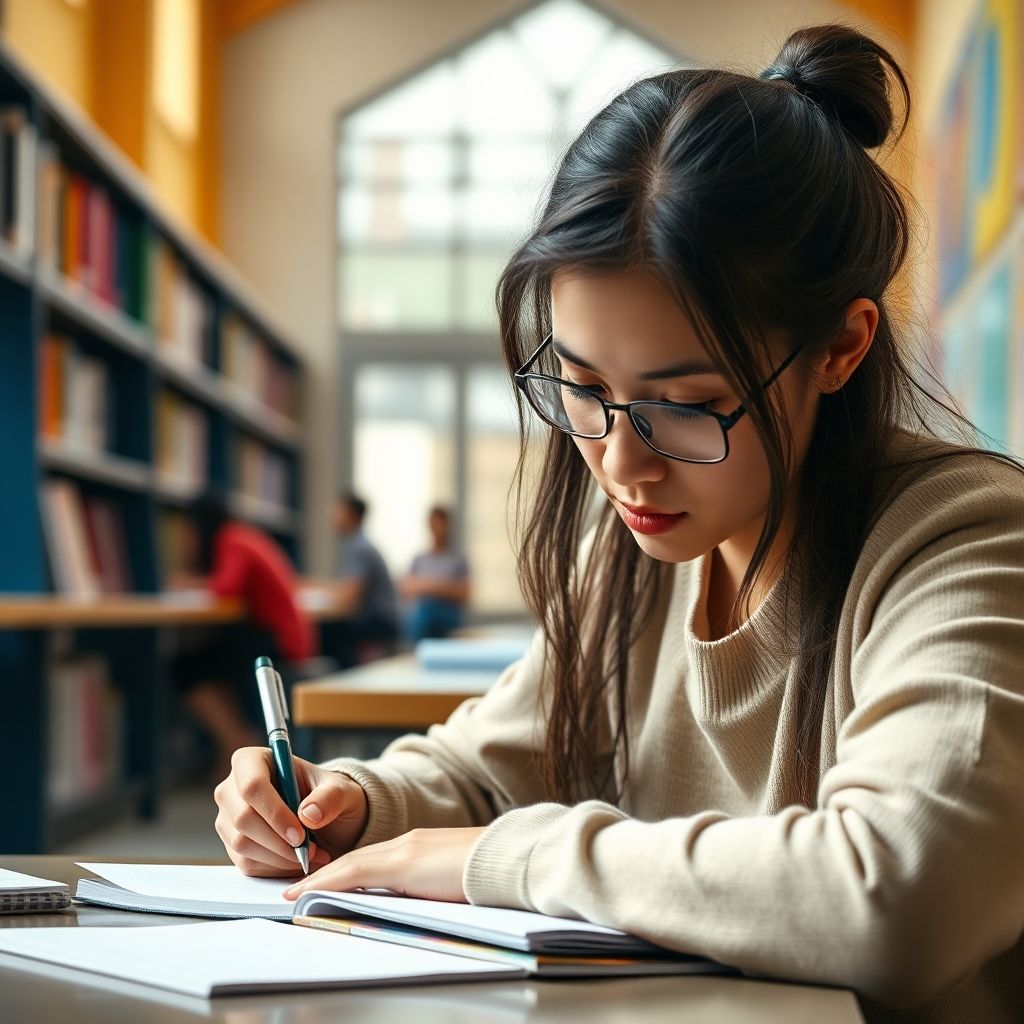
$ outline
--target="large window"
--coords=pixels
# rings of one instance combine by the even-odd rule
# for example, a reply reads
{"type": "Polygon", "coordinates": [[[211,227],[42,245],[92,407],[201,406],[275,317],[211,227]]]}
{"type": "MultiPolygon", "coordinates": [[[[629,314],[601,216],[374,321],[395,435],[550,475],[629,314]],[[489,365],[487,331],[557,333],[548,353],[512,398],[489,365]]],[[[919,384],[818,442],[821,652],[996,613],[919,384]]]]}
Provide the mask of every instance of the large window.
{"type": "Polygon", "coordinates": [[[443,500],[457,507],[461,541],[474,565],[476,611],[495,614],[516,608],[512,550],[508,542],[506,500],[516,453],[514,409],[507,375],[497,360],[494,290],[499,270],[515,243],[530,229],[559,156],[585,121],[632,80],[679,64],[679,58],[579,0],[548,0],[346,114],[338,122],[338,315],[346,388],[347,481],[361,488],[372,505],[368,529],[397,573],[405,570],[410,549],[423,542],[421,522],[430,503],[443,500]],[[385,456],[408,431],[418,432],[433,469],[426,471],[411,447],[392,459],[385,456]],[[412,398],[411,380],[452,402],[446,419],[424,394],[412,398]],[[396,480],[383,469],[401,464],[403,497],[398,503],[396,480]]]}

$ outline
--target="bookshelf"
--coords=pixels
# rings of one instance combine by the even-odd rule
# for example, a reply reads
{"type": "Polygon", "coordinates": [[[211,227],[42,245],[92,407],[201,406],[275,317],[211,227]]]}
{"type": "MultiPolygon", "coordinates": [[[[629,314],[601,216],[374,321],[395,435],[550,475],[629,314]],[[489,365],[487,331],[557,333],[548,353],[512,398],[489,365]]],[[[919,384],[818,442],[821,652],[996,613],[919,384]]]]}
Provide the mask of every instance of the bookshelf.
{"type": "MultiPolygon", "coordinates": [[[[155,815],[166,780],[178,770],[168,759],[165,727],[170,708],[165,675],[169,626],[236,621],[237,614],[153,614],[175,553],[165,544],[193,498],[212,486],[228,494],[233,515],[266,529],[301,565],[300,498],[304,458],[301,412],[304,372],[295,349],[247,284],[215,250],[165,215],[140,174],[78,111],[49,90],[0,42],[0,429],[5,498],[0,535],[0,595],[9,614],[0,623],[0,669],[15,727],[11,755],[24,768],[0,828],[0,852],[41,852],[129,806],[155,815]],[[65,689],[77,696],[74,665],[83,666],[121,749],[83,765],[93,784],[77,793],[61,730],[74,732],[75,722],[57,721],[65,689]],[[56,795],[51,784],[58,754],[64,787],[56,795]],[[38,621],[39,601],[53,620],[38,621]],[[29,609],[19,616],[19,597],[29,609]]],[[[74,713],[85,720],[100,713],[88,703],[74,713]]],[[[76,740],[96,746],[94,734],[76,740]]]]}

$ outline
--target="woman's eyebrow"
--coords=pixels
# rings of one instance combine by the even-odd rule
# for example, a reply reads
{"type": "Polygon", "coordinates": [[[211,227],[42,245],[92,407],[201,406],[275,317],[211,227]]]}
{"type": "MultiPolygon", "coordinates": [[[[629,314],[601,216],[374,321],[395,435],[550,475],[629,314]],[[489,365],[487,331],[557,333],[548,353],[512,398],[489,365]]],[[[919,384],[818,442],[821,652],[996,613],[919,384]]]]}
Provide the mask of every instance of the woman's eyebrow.
{"type": "MultiPolygon", "coordinates": [[[[709,360],[689,359],[658,370],[641,373],[637,375],[640,381],[651,381],[698,375],[721,375],[720,371],[709,360]]],[[[552,348],[558,356],[576,365],[595,373],[599,371],[580,357],[576,355],[561,342],[553,337],[552,342],[552,348]]]]}

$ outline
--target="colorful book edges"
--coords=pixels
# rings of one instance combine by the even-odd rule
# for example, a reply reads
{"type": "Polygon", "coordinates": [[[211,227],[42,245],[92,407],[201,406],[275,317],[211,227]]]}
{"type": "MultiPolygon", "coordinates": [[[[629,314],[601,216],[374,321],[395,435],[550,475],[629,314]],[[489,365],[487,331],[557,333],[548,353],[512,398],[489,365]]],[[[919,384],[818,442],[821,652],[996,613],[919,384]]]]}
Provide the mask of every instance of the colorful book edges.
{"type": "Polygon", "coordinates": [[[62,594],[92,598],[105,594],[129,593],[134,589],[131,569],[125,542],[124,526],[120,508],[112,500],[91,496],[83,501],[79,489],[72,481],[62,478],[50,478],[43,483],[41,489],[41,512],[52,577],[55,589],[62,594]]]}
{"type": "Polygon", "coordinates": [[[392,924],[382,924],[355,917],[297,916],[291,919],[297,925],[421,949],[431,950],[483,961],[522,967],[530,976],[547,977],[574,977],[709,974],[718,973],[726,974],[737,973],[732,969],[701,957],[673,954],[645,956],[578,956],[534,953],[460,939],[438,933],[392,924]]]}
{"type": "Polygon", "coordinates": [[[212,302],[175,252],[139,215],[118,205],[107,188],[62,162],[57,145],[49,139],[39,143],[38,189],[39,193],[39,260],[43,270],[80,286],[97,298],[149,328],[171,356],[189,363],[208,364],[210,355],[209,334],[212,321],[212,302]]]}
{"type": "Polygon", "coordinates": [[[93,451],[103,451],[109,449],[112,432],[112,392],[107,365],[102,359],[81,353],[70,339],[51,334],[44,338],[40,347],[38,426],[40,436],[93,451]]]}

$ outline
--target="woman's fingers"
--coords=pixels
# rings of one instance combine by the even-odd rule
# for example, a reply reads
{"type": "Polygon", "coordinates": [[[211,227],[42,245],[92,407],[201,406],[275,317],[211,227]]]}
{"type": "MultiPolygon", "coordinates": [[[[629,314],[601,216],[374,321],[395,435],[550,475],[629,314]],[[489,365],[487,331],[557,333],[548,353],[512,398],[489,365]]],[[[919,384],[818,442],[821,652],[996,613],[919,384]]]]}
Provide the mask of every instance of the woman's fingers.
{"type": "Polygon", "coordinates": [[[316,830],[317,841],[310,846],[311,868],[322,868],[333,854],[350,849],[364,830],[367,817],[367,802],[362,788],[351,778],[296,758],[295,765],[301,788],[309,792],[300,806],[301,820],[288,808],[275,787],[270,750],[259,747],[238,749],[233,756],[231,773],[213,792],[219,811],[216,828],[232,860],[247,874],[293,874],[299,869],[293,848],[302,844],[306,829],[316,830]]]}
{"type": "Polygon", "coordinates": [[[214,798],[220,810],[215,827],[231,859],[247,874],[263,874],[269,871],[278,874],[293,874],[300,869],[293,848],[301,843],[304,833],[294,814],[286,806],[271,782],[270,751],[263,748],[243,748],[234,753],[230,776],[215,788],[214,798]]]}

